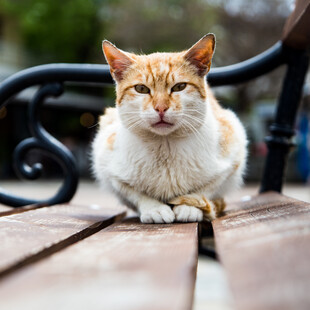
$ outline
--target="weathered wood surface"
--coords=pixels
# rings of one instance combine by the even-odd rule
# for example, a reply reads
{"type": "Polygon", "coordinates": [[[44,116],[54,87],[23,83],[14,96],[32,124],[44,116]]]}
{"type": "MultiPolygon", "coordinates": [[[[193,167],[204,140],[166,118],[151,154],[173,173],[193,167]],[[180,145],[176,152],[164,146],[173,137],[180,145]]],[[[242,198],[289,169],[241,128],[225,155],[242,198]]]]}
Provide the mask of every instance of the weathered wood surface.
{"type": "Polygon", "coordinates": [[[4,212],[10,211],[12,208],[8,207],[4,205],[0,204],[0,215],[1,217],[1,213],[4,212]]]}
{"type": "Polygon", "coordinates": [[[100,309],[169,310],[191,309],[197,265],[197,223],[152,225],[140,224],[138,220],[132,219],[113,225],[42,261],[21,270],[8,277],[0,285],[0,296],[2,309],[100,309]]]}
{"type": "Polygon", "coordinates": [[[16,214],[22,213],[31,210],[33,210],[45,207],[44,205],[29,205],[21,207],[16,208],[10,207],[4,205],[0,205],[0,217],[16,214]]]}
{"type": "Polygon", "coordinates": [[[293,12],[287,20],[283,31],[282,40],[284,44],[297,49],[306,49],[310,44],[310,0],[296,0],[295,8],[293,12]]]}
{"type": "Polygon", "coordinates": [[[124,216],[125,212],[125,208],[119,207],[111,208],[103,207],[96,205],[85,206],[73,205],[58,205],[50,207],[42,208],[4,217],[0,217],[0,238],[1,242],[0,259],[0,278],[15,270],[27,264],[32,263],[82,239],[96,232],[124,216]]]}
{"type": "Polygon", "coordinates": [[[310,204],[305,202],[295,200],[276,193],[266,193],[230,207],[228,214],[223,217],[213,221],[215,240],[220,260],[223,264],[228,277],[238,310],[283,310],[290,309],[306,310],[310,309],[310,296],[309,292],[310,284],[310,204]]]}

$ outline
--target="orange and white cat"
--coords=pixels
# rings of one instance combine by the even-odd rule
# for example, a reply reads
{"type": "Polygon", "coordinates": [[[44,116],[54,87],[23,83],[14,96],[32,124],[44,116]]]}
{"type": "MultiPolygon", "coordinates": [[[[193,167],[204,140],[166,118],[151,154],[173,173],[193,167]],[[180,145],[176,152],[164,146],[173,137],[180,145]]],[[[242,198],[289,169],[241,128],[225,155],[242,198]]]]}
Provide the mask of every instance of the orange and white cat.
{"type": "Polygon", "coordinates": [[[100,120],[100,127],[93,143],[92,153],[93,169],[96,177],[103,185],[111,187],[128,206],[136,208],[139,212],[141,223],[161,223],[202,221],[203,218],[212,220],[225,208],[223,197],[227,192],[238,187],[242,182],[242,176],[245,168],[247,139],[244,128],[234,113],[221,107],[216,100],[206,82],[206,75],[210,68],[215,46],[215,38],[213,34],[207,34],[187,51],[176,53],[155,53],[148,55],[137,55],[120,50],[108,41],[103,41],[103,50],[116,84],[116,108],[109,108],[100,120]]]}

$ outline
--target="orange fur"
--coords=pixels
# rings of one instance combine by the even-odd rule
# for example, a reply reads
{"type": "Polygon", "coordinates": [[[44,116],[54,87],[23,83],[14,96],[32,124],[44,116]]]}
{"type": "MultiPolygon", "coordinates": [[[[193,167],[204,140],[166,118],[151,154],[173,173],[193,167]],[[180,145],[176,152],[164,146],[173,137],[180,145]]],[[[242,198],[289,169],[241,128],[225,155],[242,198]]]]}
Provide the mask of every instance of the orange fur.
{"type": "Polygon", "coordinates": [[[170,104],[169,96],[160,94],[161,95],[154,96],[152,104],[154,109],[158,111],[162,111],[162,112],[166,110],[170,107],[171,103],[170,104]]]}
{"type": "Polygon", "coordinates": [[[223,198],[218,198],[220,199],[212,200],[212,201],[215,207],[216,218],[217,217],[218,217],[222,215],[224,210],[226,206],[226,204],[223,198]]]}
{"type": "Polygon", "coordinates": [[[208,201],[204,195],[199,196],[195,195],[191,196],[192,195],[186,195],[184,196],[180,196],[175,198],[168,202],[171,204],[175,206],[184,205],[190,206],[198,208],[203,211],[204,217],[205,219],[209,219],[212,209],[213,209],[216,216],[216,217],[221,216],[226,206],[226,204],[223,198],[213,199],[215,200],[208,201]]]}
{"type": "Polygon", "coordinates": [[[180,196],[175,198],[170,201],[169,200],[169,204],[178,205],[187,205],[191,206],[200,207],[202,208],[205,207],[205,203],[204,201],[202,202],[198,199],[196,197],[190,196],[180,196]]]}
{"type": "Polygon", "coordinates": [[[220,106],[218,102],[214,96],[212,92],[209,92],[209,101],[212,107],[214,114],[215,118],[218,120],[220,133],[221,133],[220,143],[221,153],[224,157],[228,155],[229,155],[230,145],[235,142],[234,141],[234,131],[229,118],[229,115],[227,115],[227,111],[220,106]]]}
{"type": "Polygon", "coordinates": [[[107,139],[107,145],[110,150],[113,150],[114,146],[115,139],[116,137],[116,133],[112,133],[107,139]]]}
{"type": "Polygon", "coordinates": [[[158,106],[162,109],[173,107],[180,110],[181,107],[177,93],[173,93],[167,94],[167,90],[174,86],[178,75],[178,80],[185,80],[188,82],[187,91],[192,92],[198,91],[202,99],[206,99],[206,86],[203,79],[198,76],[194,67],[189,63],[184,61],[184,52],[178,53],[156,53],[148,55],[136,55],[127,53],[134,61],[129,70],[124,71],[121,82],[117,84],[117,98],[116,103],[119,107],[128,96],[132,98],[137,95],[133,87],[134,85],[142,83],[156,89],[156,93],[160,93],[162,98],[159,98],[152,93],[150,94],[151,100],[146,100],[143,104],[143,108],[144,110],[150,107],[154,107],[158,106]]]}
{"type": "Polygon", "coordinates": [[[209,202],[205,197],[206,196],[202,196],[202,198],[205,203],[206,204],[202,207],[199,208],[203,211],[204,215],[205,217],[205,215],[209,215],[211,212],[211,206],[209,202]]]}
{"type": "Polygon", "coordinates": [[[143,103],[142,108],[144,111],[148,109],[150,105],[151,107],[152,105],[152,100],[153,100],[151,96],[150,98],[146,99],[143,103]]]}
{"type": "Polygon", "coordinates": [[[202,210],[204,213],[209,214],[210,214],[211,210],[211,207],[209,202],[202,194],[201,196],[195,195],[189,195],[180,196],[173,199],[169,201],[169,203],[175,206],[182,205],[186,205],[196,207],[202,210]]]}
{"type": "Polygon", "coordinates": [[[230,148],[229,146],[232,142],[233,133],[233,129],[228,119],[223,115],[218,115],[217,118],[219,122],[220,126],[221,136],[220,144],[222,151],[223,152],[221,152],[223,156],[228,155],[230,148]]]}
{"type": "Polygon", "coordinates": [[[238,170],[239,166],[240,168],[240,163],[234,163],[233,165],[233,169],[234,171],[238,170]]]}

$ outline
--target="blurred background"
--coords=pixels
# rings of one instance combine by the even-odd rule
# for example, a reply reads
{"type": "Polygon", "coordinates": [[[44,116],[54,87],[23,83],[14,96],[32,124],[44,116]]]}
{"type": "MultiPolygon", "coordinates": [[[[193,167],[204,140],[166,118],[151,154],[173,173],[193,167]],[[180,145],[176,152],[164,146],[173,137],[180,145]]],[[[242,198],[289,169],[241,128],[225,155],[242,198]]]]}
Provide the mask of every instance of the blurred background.
{"type": "MultiPolygon", "coordinates": [[[[48,63],[104,63],[101,47],[101,41],[106,38],[122,49],[139,53],[148,53],[156,51],[180,51],[188,48],[205,34],[209,32],[216,33],[217,44],[213,67],[228,65],[245,60],[267,49],[280,39],[285,20],[293,8],[293,1],[289,0],[190,0],[65,0],[0,0],[0,82],[19,70],[32,66],[48,63]]],[[[89,144],[96,130],[97,118],[106,106],[113,106],[115,96],[113,87],[78,87],[68,85],[64,95],[57,99],[48,99],[40,117],[45,127],[74,153],[77,159],[81,176],[86,179],[90,177],[88,153],[89,144]]],[[[268,133],[268,127],[273,118],[277,99],[282,83],[284,68],[280,68],[269,74],[250,82],[232,87],[219,87],[214,89],[222,105],[237,112],[246,127],[250,142],[249,167],[246,178],[248,182],[260,180],[266,149],[264,138],[268,133]]],[[[26,120],[26,108],[36,89],[31,88],[24,91],[14,98],[7,107],[0,109],[0,179],[16,179],[12,166],[12,153],[18,142],[29,136],[26,120]]],[[[290,157],[288,171],[288,180],[296,182],[308,182],[310,170],[308,129],[310,96],[308,76],[303,95],[303,105],[300,110],[296,128],[298,133],[296,137],[297,146],[290,157]]],[[[36,151],[28,153],[28,163],[43,161],[47,178],[58,178],[61,174],[60,169],[49,159],[36,151]]]]}

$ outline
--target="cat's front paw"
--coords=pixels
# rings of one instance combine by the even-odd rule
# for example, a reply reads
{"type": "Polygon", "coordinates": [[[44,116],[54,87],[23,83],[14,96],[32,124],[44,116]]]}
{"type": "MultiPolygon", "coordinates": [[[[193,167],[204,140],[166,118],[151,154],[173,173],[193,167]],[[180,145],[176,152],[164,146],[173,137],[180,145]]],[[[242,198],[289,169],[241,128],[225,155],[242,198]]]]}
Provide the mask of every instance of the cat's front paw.
{"type": "Polygon", "coordinates": [[[199,222],[203,220],[203,211],[195,207],[186,205],[178,205],[180,206],[175,206],[173,209],[176,219],[179,222],[199,222]]]}
{"type": "Polygon", "coordinates": [[[140,216],[140,221],[143,223],[170,223],[174,222],[175,218],[175,214],[174,213],[170,207],[166,205],[161,205],[159,206],[153,207],[143,211],[140,216]]]}

